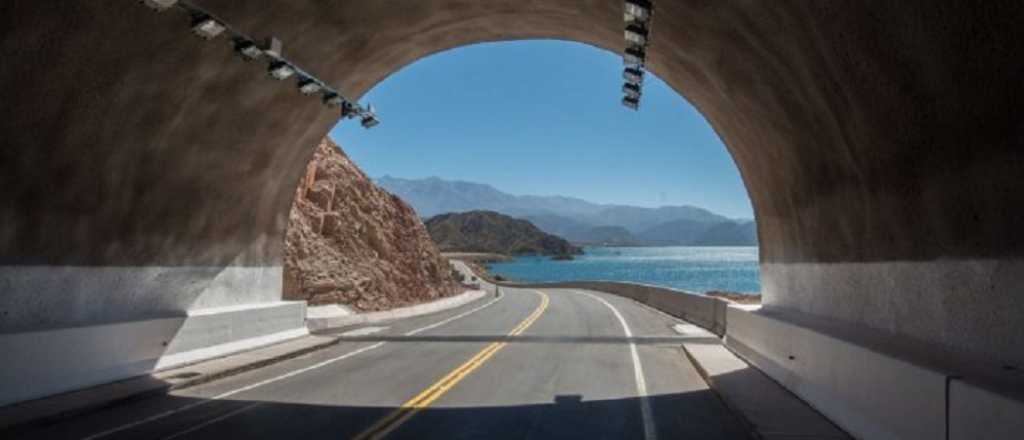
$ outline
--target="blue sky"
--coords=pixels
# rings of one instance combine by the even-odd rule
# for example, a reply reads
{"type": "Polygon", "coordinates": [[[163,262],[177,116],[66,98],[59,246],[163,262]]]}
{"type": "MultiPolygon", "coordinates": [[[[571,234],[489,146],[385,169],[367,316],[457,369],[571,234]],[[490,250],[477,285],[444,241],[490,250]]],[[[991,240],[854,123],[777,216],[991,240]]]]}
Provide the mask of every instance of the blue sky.
{"type": "Polygon", "coordinates": [[[404,68],[373,88],[361,102],[374,104],[383,122],[372,130],[363,130],[356,121],[346,121],[333,129],[331,135],[367,174],[374,177],[386,175],[407,178],[438,177],[484,183],[513,194],[562,195],[578,197],[595,202],[653,206],[686,204],[700,206],[731,217],[753,218],[750,202],[736,167],[716,133],[693,107],[660,80],[649,77],[640,113],[620,106],[622,59],[615,54],[582,44],[558,41],[520,41],[473,45],[434,55],[404,68]]]}

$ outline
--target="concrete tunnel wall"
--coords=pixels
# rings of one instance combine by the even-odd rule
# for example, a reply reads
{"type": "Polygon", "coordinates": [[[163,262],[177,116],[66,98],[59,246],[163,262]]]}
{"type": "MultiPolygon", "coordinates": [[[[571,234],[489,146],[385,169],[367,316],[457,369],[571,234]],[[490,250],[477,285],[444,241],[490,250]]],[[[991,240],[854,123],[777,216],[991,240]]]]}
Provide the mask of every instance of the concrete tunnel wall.
{"type": "MultiPolygon", "coordinates": [[[[994,362],[1024,365],[1024,236],[1023,227],[1024,126],[1018,116],[1024,97],[1024,5],[1016,1],[957,2],[928,0],[835,2],[658,0],[649,67],[703,112],[727,145],[748,188],[758,223],[765,305],[886,331],[994,362]]],[[[236,60],[225,40],[204,42],[188,34],[188,20],[175,12],[155,13],[132,2],[48,1],[0,4],[0,99],[6,110],[0,121],[0,186],[5,194],[0,209],[0,333],[66,327],[181,314],[188,309],[279,300],[283,239],[294,188],[316,144],[337,120],[337,114],[295,91],[293,84],[266,79],[263,65],[236,60]]],[[[276,35],[284,41],[286,56],[356,98],[395,70],[432,53],[477,42],[532,38],[564,38],[619,52],[623,47],[621,0],[397,0],[366,2],[213,0],[197,2],[253,36],[276,35]]]]}

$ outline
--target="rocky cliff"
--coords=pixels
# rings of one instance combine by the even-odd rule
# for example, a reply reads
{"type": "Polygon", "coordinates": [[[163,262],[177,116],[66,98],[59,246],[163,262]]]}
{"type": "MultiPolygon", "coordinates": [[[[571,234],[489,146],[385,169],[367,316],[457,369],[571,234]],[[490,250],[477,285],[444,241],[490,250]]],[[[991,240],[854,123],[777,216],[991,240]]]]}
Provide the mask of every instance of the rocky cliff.
{"type": "Polygon", "coordinates": [[[331,140],[325,138],[318,147],[297,190],[290,216],[286,240],[284,295],[286,299],[306,300],[311,304],[344,304],[361,311],[384,310],[423,302],[454,294],[460,290],[445,259],[441,256],[415,212],[399,198],[375,186],[331,140]]]}

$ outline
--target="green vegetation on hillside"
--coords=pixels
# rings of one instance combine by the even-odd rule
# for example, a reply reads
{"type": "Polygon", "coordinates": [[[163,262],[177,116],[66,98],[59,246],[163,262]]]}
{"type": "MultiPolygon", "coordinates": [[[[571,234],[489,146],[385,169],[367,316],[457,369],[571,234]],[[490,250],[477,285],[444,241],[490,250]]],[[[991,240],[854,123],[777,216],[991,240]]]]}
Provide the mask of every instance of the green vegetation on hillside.
{"type": "Polygon", "coordinates": [[[485,252],[512,255],[533,255],[562,256],[582,254],[582,249],[557,236],[545,233],[528,221],[514,218],[491,211],[470,211],[472,212],[442,214],[428,219],[425,224],[431,237],[442,251],[451,252],[485,252]]]}

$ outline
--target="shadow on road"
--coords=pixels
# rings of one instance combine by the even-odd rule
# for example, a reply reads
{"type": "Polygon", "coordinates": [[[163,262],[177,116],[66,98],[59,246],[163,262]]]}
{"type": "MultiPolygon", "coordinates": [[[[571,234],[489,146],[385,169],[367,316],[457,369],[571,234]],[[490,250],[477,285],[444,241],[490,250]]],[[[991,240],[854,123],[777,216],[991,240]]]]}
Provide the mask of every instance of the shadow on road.
{"type": "MultiPolygon", "coordinates": [[[[159,396],[61,422],[0,433],[3,438],[77,439],[150,417],[145,407],[158,407],[163,410],[193,406],[186,410],[111,434],[104,439],[277,439],[345,439],[354,437],[397,409],[393,406],[356,406],[249,400],[209,400],[180,396],[159,396]]],[[[590,400],[581,395],[558,395],[551,402],[495,406],[446,406],[443,402],[421,410],[388,435],[387,439],[626,439],[643,437],[639,399],[634,397],[616,399],[590,400]]],[[[649,396],[660,438],[729,439],[750,439],[742,424],[726,409],[711,391],[702,390],[676,394],[649,396]]],[[[483,401],[489,393],[499,394],[500,389],[484,392],[483,401]]],[[[339,390],[339,398],[344,398],[344,390],[339,390]]],[[[347,400],[360,400],[357,395],[347,400]]]]}

